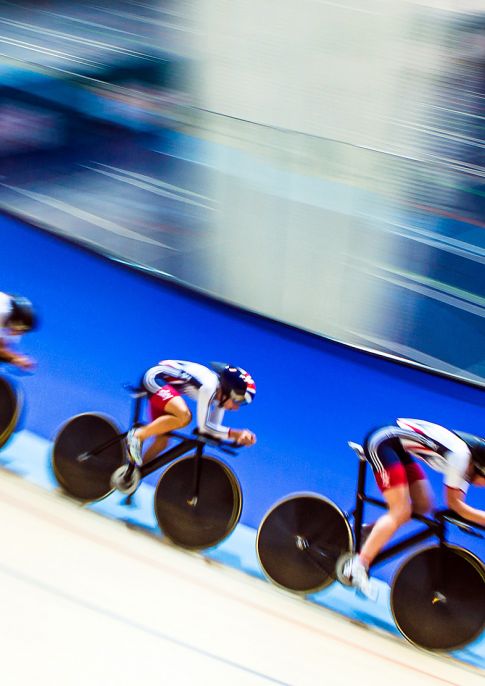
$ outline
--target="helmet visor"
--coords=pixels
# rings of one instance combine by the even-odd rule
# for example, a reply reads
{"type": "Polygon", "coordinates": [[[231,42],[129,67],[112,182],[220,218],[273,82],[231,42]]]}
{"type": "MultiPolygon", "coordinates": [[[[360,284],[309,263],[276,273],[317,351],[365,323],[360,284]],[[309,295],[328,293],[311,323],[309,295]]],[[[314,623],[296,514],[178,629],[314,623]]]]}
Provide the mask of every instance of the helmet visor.
{"type": "Polygon", "coordinates": [[[247,401],[246,395],[241,395],[235,392],[236,391],[231,391],[229,398],[235,403],[239,405],[243,405],[248,404],[248,399],[247,401]]]}
{"type": "Polygon", "coordinates": [[[11,321],[7,324],[7,328],[8,328],[13,332],[19,335],[31,331],[31,327],[27,325],[22,322],[12,321],[11,321]]]}

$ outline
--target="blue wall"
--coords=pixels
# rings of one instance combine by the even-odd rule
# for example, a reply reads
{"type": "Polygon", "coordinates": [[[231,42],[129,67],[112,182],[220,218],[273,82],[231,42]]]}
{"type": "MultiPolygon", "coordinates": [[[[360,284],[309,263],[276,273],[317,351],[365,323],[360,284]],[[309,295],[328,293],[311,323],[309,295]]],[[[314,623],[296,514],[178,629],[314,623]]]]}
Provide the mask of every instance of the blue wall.
{"type": "MultiPolygon", "coordinates": [[[[241,480],[245,500],[242,522],[256,527],[270,504],[292,490],[312,490],[327,494],[346,509],[352,504],[358,462],[346,444],[347,439],[360,441],[370,427],[392,421],[398,416],[419,417],[472,432],[483,433],[483,391],[332,343],[206,299],[144,275],[9,218],[0,216],[2,255],[0,290],[24,293],[38,305],[42,322],[41,330],[24,338],[22,348],[40,361],[35,375],[22,379],[29,403],[24,427],[51,439],[62,422],[75,413],[86,411],[106,411],[127,429],[130,401],[121,384],[137,380],[145,369],[164,357],[204,361],[228,359],[249,369],[257,381],[258,395],[254,405],[226,415],[229,425],[251,427],[258,434],[258,444],[229,460],[241,480]]],[[[484,489],[471,489],[469,502],[484,506],[484,489]]],[[[432,474],[432,481],[441,500],[440,476],[432,474]]]]}

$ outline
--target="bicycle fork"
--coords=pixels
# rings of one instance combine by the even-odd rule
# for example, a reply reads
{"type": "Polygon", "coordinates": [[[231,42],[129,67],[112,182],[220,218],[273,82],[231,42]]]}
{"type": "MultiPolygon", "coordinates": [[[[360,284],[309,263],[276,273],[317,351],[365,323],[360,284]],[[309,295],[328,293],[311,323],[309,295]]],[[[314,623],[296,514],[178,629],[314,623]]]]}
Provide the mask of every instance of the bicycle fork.
{"type": "Polygon", "coordinates": [[[187,500],[187,504],[192,507],[195,508],[198,502],[200,481],[201,469],[201,460],[203,453],[203,445],[198,444],[196,449],[193,480],[192,487],[192,496],[187,500]]]}

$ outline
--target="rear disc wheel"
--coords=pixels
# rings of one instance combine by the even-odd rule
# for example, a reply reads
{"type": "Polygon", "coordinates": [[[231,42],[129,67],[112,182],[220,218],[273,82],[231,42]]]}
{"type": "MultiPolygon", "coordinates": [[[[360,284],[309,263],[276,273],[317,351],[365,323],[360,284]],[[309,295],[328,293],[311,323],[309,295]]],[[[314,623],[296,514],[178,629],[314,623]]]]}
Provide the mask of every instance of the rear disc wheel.
{"type": "Polygon", "coordinates": [[[111,478],[114,471],[126,462],[124,445],[119,428],[109,417],[95,413],[84,413],[71,418],[60,430],[55,439],[52,456],[52,463],[54,474],[59,484],[69,495],[82,501],[90,501],[102,499],[112,491],[111,478]],[[121,439],[94,455],[93,453],[102,445],[117,438],[121,439]]]}

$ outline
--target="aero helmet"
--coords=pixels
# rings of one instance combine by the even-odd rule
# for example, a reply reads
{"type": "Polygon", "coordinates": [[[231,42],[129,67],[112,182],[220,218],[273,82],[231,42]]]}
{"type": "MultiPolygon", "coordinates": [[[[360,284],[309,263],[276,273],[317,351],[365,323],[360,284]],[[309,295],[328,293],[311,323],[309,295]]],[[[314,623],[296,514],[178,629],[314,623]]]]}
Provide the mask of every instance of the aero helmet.
{"type": "Polygon", "coordinates": [[[256,386],[254,381],[249,373],[243,369],[226,363],[219,373],[220,386],[225,397],[232,400],[239,405],[248,404],[253,401],[256,394],[256,386]]]}
{"type": "Polygon", "coordinates": [[[8,326],[17,326],[22,327],[26,332],[36,328],[37,324],[37,318],[30,300],[22,296],[12,295],[11,298],[11,310],[6,322],[8,326]]]}

